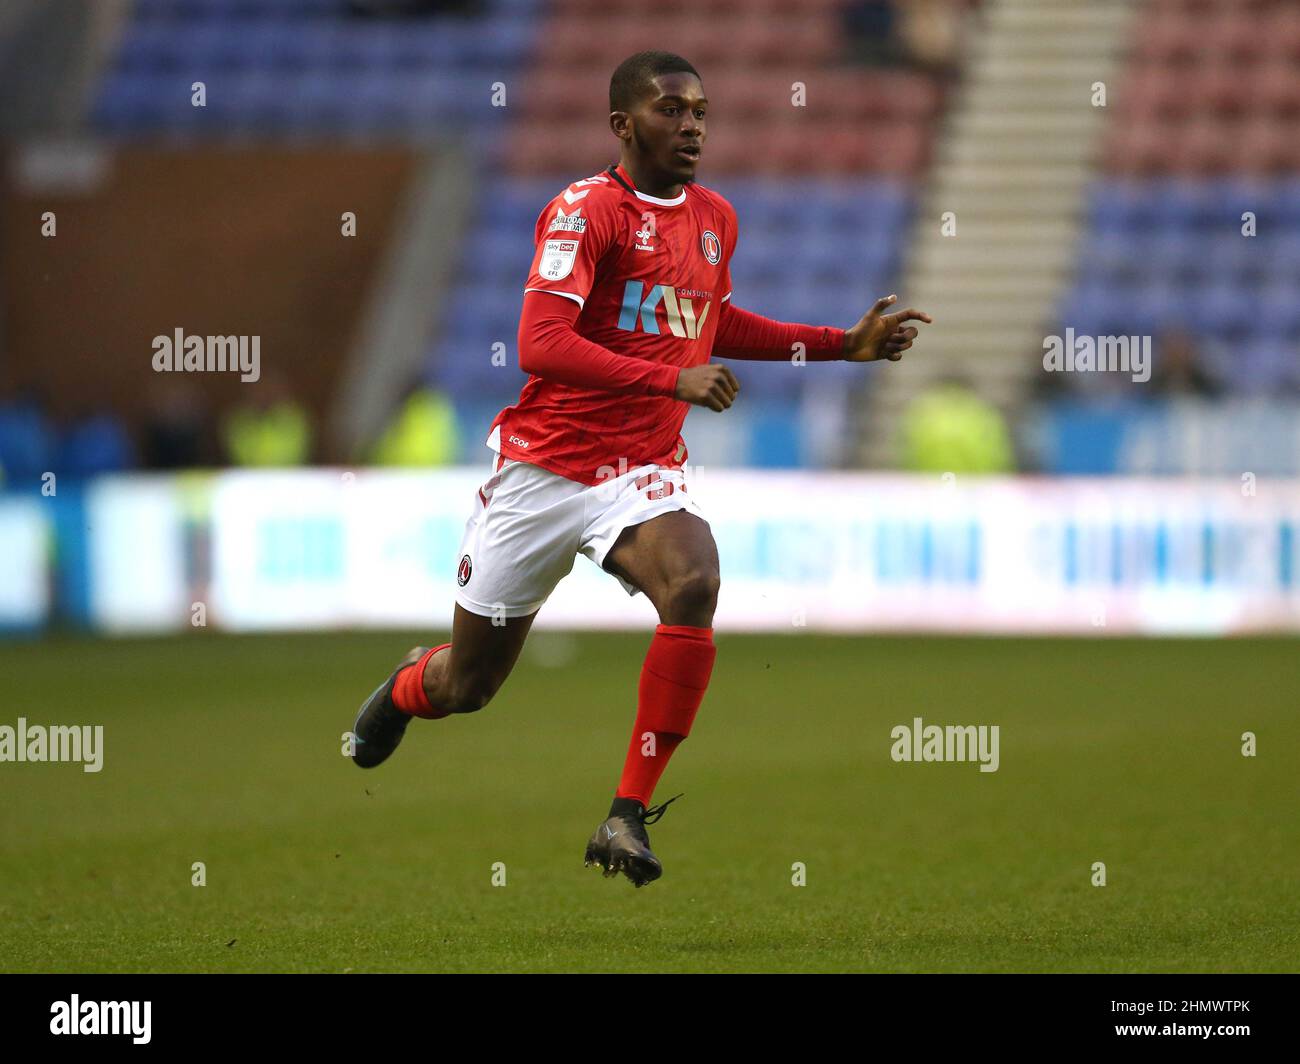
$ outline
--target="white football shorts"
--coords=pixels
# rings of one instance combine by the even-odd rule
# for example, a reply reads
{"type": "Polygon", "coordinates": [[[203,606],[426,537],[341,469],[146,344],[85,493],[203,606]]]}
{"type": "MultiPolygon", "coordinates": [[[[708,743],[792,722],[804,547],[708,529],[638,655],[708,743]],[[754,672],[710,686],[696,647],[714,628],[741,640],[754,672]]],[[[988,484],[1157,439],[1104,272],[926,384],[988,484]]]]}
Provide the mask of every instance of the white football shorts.
{"type": "MultiPolygon", "coordinates": [[[[569,573],[579,552],[601,566],[623,529],[682,508],[702,518],[702,512],[688,492],[684,471],[649,463],[590,487],[531,464],[493,455],[493,473],[475,494],[473,514],[467,522],[458,557],[456,601],[466,610],[483,616],[521,617],[539,610],[561,579],[569,573]]],[[[639,592],[620,577],[616,577],[631,596],[639,592]]]]}

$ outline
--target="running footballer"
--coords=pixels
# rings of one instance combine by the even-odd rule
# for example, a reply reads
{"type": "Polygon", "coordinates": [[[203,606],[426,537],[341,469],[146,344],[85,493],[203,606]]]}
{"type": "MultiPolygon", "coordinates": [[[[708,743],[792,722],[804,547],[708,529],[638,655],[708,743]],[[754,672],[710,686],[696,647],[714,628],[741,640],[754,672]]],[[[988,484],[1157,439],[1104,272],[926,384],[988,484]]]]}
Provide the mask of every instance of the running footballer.
{"type": "Polygon", "coordinates": [[[724,412],[736,399],[740,384],[730,369],[709,359],[788,360],[802,343],[807,360],[899,361],[929,316],[916,310],[884,313],[897,297],[882,298],[850,329],[775,322],[733,305],[729,265],[738,237],[737,214],[724,198],[694,182],[706,137],[707,102],[699,73],[680,56],[654,51],[632,55],[615,70],[610,84],[610,127],[620,143],[620,163],[568,186],[546,206],[536,222],[534,258],[526,285],[518,338],[520,367],[530,374],[517,403],[498,414],[487,442],[495,453],[491,472],[476,494],[457,560],[457,594],[450,645],[413,649],[365,702],[354,724],[354,761],[368,769],[393,754],[413,716],[432,719],[483,709],[510,674],[538,611],[581,552],[620,581],[629,594],[645,593],[660,617],[641,671],[632,737],[609,813],[586,845],[586,862],[643,887],[663,873],[645,832],[668,805],[650,806],[656,786],[675,749],[688,736],[714,667],[713,618],[720,584],[715,542],[684,477],[687,448],[679,433],[690,404],[724,412]]]}

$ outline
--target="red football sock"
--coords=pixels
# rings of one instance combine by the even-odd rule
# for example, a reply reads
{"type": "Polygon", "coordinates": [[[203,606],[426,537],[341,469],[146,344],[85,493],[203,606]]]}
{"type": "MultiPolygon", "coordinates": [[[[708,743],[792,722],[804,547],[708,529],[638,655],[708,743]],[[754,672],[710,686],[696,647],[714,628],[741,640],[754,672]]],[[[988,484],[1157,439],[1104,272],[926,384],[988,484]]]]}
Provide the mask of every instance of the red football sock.
{"type": "Polygon", "coordinates": [[[616,796],[633,799],[648,807],[656,786],[673,752],[689,732],[709,681],[716,654],[711,628],[659,624],[656,629],[644,662],[639,685],[638,709],[631,741],[616,796]]]}
{"type": "Polygon", "coordinates": [[[425,667],[432,657],[441,650],[449,648],[451,644],[444,644],[428,651],[415,663],[400,670],[397,675],[392,696],[392,701],[396,708],[405,713],[427,719],[439,719],[449,715],[449,711],[436,709],[432,706],[424,689],[423,682],[425,667]]]}

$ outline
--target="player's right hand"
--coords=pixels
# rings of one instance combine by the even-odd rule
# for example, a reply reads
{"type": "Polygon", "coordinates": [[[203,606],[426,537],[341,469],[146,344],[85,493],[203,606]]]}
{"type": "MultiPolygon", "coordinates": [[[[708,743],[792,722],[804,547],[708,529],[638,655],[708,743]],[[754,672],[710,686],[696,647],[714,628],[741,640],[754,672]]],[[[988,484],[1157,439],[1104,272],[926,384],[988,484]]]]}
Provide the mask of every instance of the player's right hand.
{"type": "Polygon", "coordinates": [[[730,369],[722,365],[710,363],[681,370],[678,376],[674,398],[719,412],[731,407],[739,390],[739,382],[730,369]]]}

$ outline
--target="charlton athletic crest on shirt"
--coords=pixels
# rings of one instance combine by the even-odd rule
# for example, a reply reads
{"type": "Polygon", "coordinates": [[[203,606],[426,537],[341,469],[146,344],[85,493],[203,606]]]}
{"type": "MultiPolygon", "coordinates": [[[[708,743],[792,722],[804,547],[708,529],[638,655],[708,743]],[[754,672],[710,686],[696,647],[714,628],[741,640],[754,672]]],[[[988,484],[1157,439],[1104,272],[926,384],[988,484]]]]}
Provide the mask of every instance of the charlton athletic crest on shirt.
{"type": "Polygon", "coordinates": [[[706,230],[702,235],[702,250],[708,262],[713,265],[718,265],[721,255],[721,244],[717,235],[712,230],[706,230]]]}
{"type": "Polygon", "coordinates": [[[552,239],[545,242],[539,268],[540,276],[547,280],[559,280],[568,276],[572,271],[575,261],[578,244],[577,240],[552,239]]]}
{"type": "Polygon", "coordinates": [[[457,577],[459,586],[464,587],[468,582],[471,576],[472,570],[472,565],[470,555],[464,554],[461,559],[458,568],[457,577]]]}

